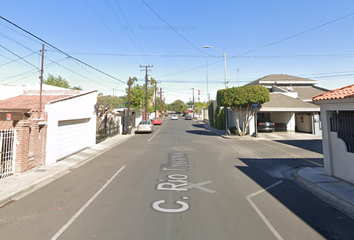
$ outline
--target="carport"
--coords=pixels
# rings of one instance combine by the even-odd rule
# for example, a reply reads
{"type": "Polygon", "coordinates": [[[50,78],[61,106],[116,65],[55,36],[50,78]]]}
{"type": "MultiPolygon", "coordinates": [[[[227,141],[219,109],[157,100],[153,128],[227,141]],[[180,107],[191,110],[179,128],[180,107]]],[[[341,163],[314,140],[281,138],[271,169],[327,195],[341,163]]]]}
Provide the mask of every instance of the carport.
{"type": "Polygon", "coordinates": [[[270,101],[263,104],[259,110],[258,117],[261,118],[266,118],[270,120],[275,123],[276,127],[276,131],[298,132],[309,133],[317,135],[321,135],[320,122],[319,116],[320,108],[318,105],[311,103],[305,102],[297,98],[290,97],[280,93],[270,93],[270,101]]]}

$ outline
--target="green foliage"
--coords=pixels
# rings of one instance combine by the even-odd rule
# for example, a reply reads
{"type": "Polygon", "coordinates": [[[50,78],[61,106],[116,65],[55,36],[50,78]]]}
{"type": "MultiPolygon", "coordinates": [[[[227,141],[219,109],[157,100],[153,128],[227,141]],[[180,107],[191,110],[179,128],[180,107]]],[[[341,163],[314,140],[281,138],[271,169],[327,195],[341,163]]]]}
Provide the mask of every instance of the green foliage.
{"type": "Polygon", "coordinates": [[[161,113],[162,113],[162,109],[163,110],[167,111],[167,107],[165,102],[161,99],[158,97],[157,96],[156,102],[156,106],[157,104],[156,109],[161,113]]]}
{"type": "Polygon", "coordinates": [[[71,87],[69,83],[69,82],[59,75],[58,77],[54,77],[53,75],[49,74],[48,75],[47,79],[43,82],[44,84],[58,87],[70,89],[75,90],[83,90],[81,86],[77,86],[71,87]]]}
{"type": "Polygon", "coordinates": [[[180,100],[177,100],[172,103],[168,105],[168,109],[169,111],[173,111],[178,113],[182,113],[184,111],[188,109],[188,107],[184,102],[180,100]]]}
{"type": "Polygon", "coordinates": [[[229,130],[230,133],[235,135],[239,135],[239,134],[236,127],[234,126],[232,127],[230,127],[229,130]]]}
{"type": "Polygon", "coordinates": [[[84,90],[80,87],[82,86],[75,86],[70,89],[77,90],[84,90]]]}
{"type": "Polygon", "coordinates": [[[225,114],[225,108],[220,109],[217,105],[215,113],[215,117],[216,121],[215,126],[217,129],[226,129],[225,122],[226,121],[225,114]]]}
{"type": "Polygon", "coordinates": [[[270,100],[269,92],[267,88],[260,85],[252,85],[250,86],[235,87],[231,88],[218,90],[217,95],[217,104],[226,107],[230,107],[235,119],[235,125],[237,129],[237,133],[242,136],[242,135],[246,135],[249,127],[249,120],[251,115],[254,110],[251,105],[257,103],[260,105],[270,100]],[[246,112],[246,116],[243,121],[242,125],[242,129],[241,131],[239,115],[238,114],[245,110],[246,112]]]}
{"type": "Polygon", "coordinates": [[[104,106],[109,109],[111,109],[120,108],[120,107],[125,105],[124,99],[120,97],[104,96],[98,96],[97,101],[99,105],[104,106]]]}
{"type": "Polygon", "coordinates": [[[140,104],[143,109],[145,105],[145,87],[141,85],[137,84],[137,85],[131,87],[130,98],[131,104],[132,106],[140,109],[140,104]]]}
{"type": "MultiPolygon", "coordinates": [[[[145,109],[146,95],[146,87],[145,83],[142,85],[138,85],[140,84],[134,85],[136,81],[138,81],[136,77],[134,77],[130,79],[130,83],[128,79],[127,85],[131,84],[131,90],[130,95],[131,103],[131,107],[138,109],[143,108],[141,109],[145,109]]],[[[152,103],[153,108],[151,108],[150,103],[153,98],[155,91],[155,85],[151,85],[155,83],[155,81],[152,77],[150,84],[148,82],[148,112],[154,112],[154,107],[152,103]]],[[[126,91],[127,96],[129,92],[129,88],[127,86],[126,91]]]]}
{"type": "Polygon", "coordinates": [[[48,76],[46,80],[45,79],[43,83],[47,85],[55,86],[65,88],[70,88],[70,85],[68,81],[63,78],[60,75],[57,77],[52,76],[54,75],[48,74],[48,76]]]}
{"type": "Polygon", "coordinates": [[[210,126],[215,127],[214,116],[214,110],[213,105],[211,102],[208,108],[208,112],[209,122],[210,126]]]}
{"type": "Polygon", "coordinates": [[[270,100],[268,88],[258,85],[252,85],[250,86],[235,87],[231,88],[223,89],[218,90],[217,95],[217,104],[221,106],[230,107],[247,107],[247,106],[255,103],[262,104],[270,100]]]}

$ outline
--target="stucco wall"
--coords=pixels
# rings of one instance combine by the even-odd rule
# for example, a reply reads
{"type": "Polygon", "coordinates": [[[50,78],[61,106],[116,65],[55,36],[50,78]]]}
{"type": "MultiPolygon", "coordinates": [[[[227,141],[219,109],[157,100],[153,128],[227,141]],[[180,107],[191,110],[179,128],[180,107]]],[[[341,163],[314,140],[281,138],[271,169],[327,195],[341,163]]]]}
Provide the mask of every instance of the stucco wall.
{"type": "MultiPolygon", "coordinates": [[[[86,135],[81,139],[85,142],[79,146],[91,147],[91,146],[95,145],[96,137],[96,117],[94,107],[97,101],[97,92],[93,92],[88,94],[79,96],[69,99],[52,103],[45,106],[45,110],[48,114],[47,127],[47,146],[46,165],[48,165],[56,162],[58,158],[58,149],[57,145],[58,141],[58,125],[59,121],[78,120],[83,119],[87,119],[87,131],[85,131],[80,133],[86,135]]],[[[76,149],[78,151],[82,149],[76,149]]]]}
{"type": "Polygon", "coordinates": [[[296,116],[296,121],[297,131],[301,132],[312,133],[312,116],[306,113],[297,113],[296,116]]]}
{"type": "Polygon", "coordinates": [[[270,113],[271,117],[271,121],[272,121],[275,123],[285,123],[287,127],[287,131],[295,131],[295,114],[290,112],[274,112],[270,113]]]}
{"type": "Polygon", "coordinates": [[[342,139],[339,139],[336,132],[331,132],[330,125],[330,119],[332,112],[339,111],[354,111],[354,99],[353,98],[349,99],[341,99],[321,101],[316,102],[321,105],[321,118],[323,142],[323,149],[325,170],[326,174],[340,178],[349,182],[354,183],[354,154],[347,151],[346,145],[342,139]]]}

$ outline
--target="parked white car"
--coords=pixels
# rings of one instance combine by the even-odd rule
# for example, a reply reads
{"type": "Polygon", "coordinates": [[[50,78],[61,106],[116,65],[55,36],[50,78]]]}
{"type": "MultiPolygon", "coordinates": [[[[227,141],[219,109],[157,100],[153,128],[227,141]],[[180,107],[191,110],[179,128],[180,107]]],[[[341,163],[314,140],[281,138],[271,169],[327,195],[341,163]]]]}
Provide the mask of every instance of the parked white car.
{"type": "Polygon", "coordinates": [[[138,133],[143,132],[148,132],[153,133],[154,131],[154,124],[153,126],[152,121],[148,120],[149,121],[141,121],[137,127],[137,131],[138,133]]]}

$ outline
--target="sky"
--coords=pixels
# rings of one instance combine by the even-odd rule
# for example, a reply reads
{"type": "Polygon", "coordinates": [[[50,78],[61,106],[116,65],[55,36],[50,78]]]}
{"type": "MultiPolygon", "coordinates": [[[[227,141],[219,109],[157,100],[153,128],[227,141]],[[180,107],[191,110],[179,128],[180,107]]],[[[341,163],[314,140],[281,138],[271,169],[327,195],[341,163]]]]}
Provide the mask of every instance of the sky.
{"type": "Polygon", "coordinates": [[[187,102],[193,99],[193,90],[195,101],[205,101],[216,98],[216,90],[225,88],[223,52],[226,58],[227,87],[236,87],[271,74],[285,74],[317,80],[318,86],[330,89],[340,88],[354,83],[354,0],[331,1],[325,0],[308,0],[286,1],[282,0],[202,1],[171,0],[167,1],[147,0],[63,0],[59,1],[49,0],[26,1],[22,0],[12,0],[1,3],[0,16],[0,84],[22,85],[26,84],[37,85],[39,81],[41,62],[41,48],[45,44],[44,73],[44,80],[49,74],[63,77],[73,86],[80,86],[85,90],[96,90],[107,95],[124,96],[129,77],[138,77],[138,84],[145,84],[145,68],[140,66],[150,66],[147,73],[158,82],[157,87],[162,90],[166,103],[171,103],[178,99],[187,102]]]}

